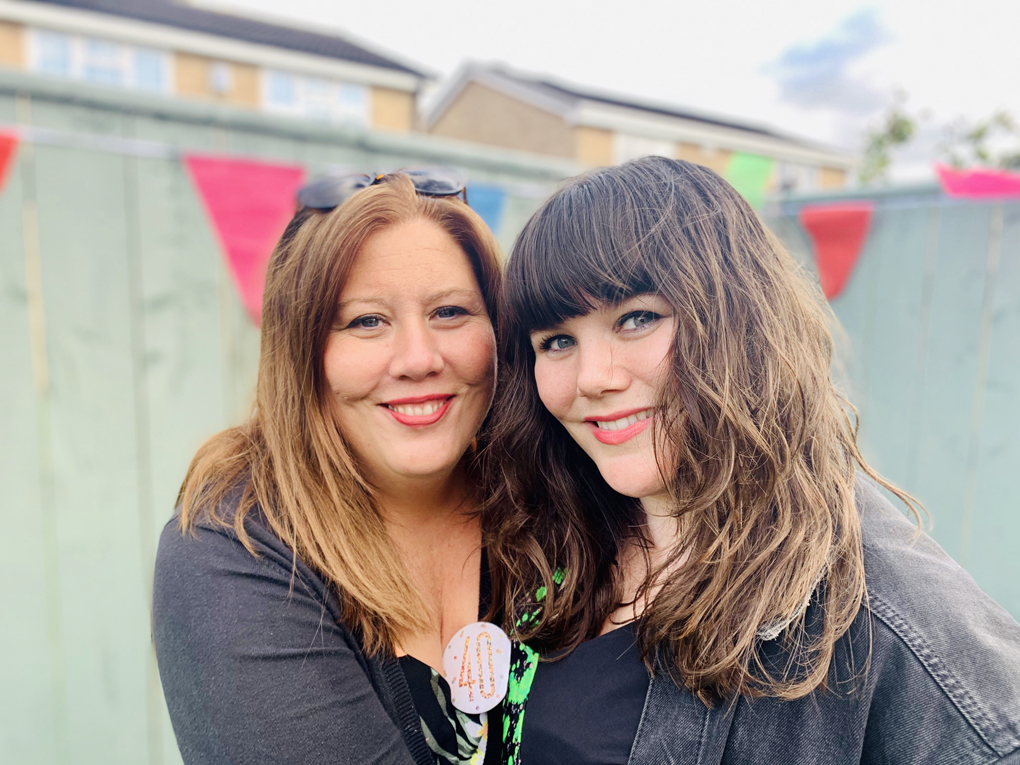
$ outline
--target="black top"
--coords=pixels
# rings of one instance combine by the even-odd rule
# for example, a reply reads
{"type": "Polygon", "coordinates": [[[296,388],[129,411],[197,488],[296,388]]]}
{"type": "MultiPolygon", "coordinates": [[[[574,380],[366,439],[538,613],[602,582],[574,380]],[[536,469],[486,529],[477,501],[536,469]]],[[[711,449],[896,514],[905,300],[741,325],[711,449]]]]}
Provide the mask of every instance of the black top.
{"type": "Polygon", "coordinates": [[[399,658],[417,711],[420,717],[422,730],[429,745],[436,757],[436,765],[465,765],[472,762],[479,747],[480,739],[485,736],[484,765],[498,765],[500,759],[501,705],[484,714],[475,714],[462,712],[453,706],[449,686],[445,679],[430,666],[409,655],[399,658]]]}
{"type": "Polygon", "coordinates": [[[531,688],[524,716],[521,749],[521,765],[563,765],[567,763],[599,763],[603,765],[626,765],[641,717],[649,682],[649,675],[636,644],[633,622],[582,644],[563,659],[539,664],[531,688]]]}

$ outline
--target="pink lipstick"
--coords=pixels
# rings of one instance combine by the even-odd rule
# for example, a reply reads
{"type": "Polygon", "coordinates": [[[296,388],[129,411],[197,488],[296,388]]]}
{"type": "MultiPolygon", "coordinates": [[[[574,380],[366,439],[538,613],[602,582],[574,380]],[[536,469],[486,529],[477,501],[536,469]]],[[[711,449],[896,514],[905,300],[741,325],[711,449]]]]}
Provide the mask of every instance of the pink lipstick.
{"type": "Polygon", "coordinates": [[[611,445],[619,445],[633,438],[642,432],[651,424],[655,409],[646,407],[623,411],[602,416],[585,418],[585,422],[597,440],[604,444],[611,445]]]}

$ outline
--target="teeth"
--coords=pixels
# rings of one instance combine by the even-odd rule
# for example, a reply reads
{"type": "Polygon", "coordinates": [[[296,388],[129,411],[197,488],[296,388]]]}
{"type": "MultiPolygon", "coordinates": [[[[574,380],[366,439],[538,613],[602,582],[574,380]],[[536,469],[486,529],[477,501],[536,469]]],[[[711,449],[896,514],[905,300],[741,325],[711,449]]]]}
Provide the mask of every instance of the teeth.
{"type": "Polygon", "coordinates": [[[442,407],[445,401],[432,401],[421,404],[407,405],[386,405],[389,409],[406,416],[424,416],[433,414],[442,407]]]}
{"type": "Polygon", "coordinates": [[[613,421],[597,421],[596,425],[601,429],[610,431],[614,431],[626,428],[638,422],[646,419],[654,414],[654,409],[648,409],[641,412],[613,421]]]}

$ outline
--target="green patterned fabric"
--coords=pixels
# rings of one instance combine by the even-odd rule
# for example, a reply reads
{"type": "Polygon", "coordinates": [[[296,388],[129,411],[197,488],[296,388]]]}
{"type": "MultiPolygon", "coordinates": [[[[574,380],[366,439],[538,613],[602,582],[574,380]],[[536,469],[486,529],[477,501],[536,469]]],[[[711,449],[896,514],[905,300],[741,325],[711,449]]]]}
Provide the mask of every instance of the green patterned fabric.
{"type": "MultiPolygon", "coordinates": [[[[539,661],[539,654],[524,643],[512,640],[510,670],[507,695],[504,701],[503,722],[504,765],[520,765],[520,753],[525,709],[539,661]]],[[[520,615],[514,626],[520,628],[527,623],[536,621],[540,615],[540,604],[547,594],[545,586],[536,589],[534,606],[520,615]]],[[[564,579],[565,573],[563,569],[558,569],[554,572],[553,580],[556,585],[560,585],[564,579]]]]}
{"type": "Polygon", "coordinates": [[[437,705],[429,711],[438,711],[442,717],[438,718],[433,714],[420,714],[419,718],[423,734],[431,750],[436,756],[436,765],[483,765],[489,737],[488,715],[484,712],[479,715],[466,713],[454,707],[450,698],[450,692],[445,682],[434,668],[429,667],[431,674],[431,687],[437,705]],[[430,720],[433,726],[452,727],[452,731],[446,730],[444,736],[430,727],[430,720]],[[441,738],[456,746],[456,751],[444,747],[441,738]]]}

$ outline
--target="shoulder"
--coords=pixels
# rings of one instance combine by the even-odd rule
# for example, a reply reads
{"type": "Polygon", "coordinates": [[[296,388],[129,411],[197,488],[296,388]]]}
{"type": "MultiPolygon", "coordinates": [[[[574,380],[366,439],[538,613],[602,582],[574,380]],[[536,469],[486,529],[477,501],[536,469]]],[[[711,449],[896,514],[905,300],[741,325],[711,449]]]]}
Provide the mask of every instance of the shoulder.
{"type": "Polygon", "coordinates": [[[1020,625],[1002,608],[981,591],[970,575],[947,555],[931,538],[916,529],[869,478],[858,476],[855,494],[860,515],[872,636],[873,705],[908,704],[930,724],[962,724],[1000,756],[1020,747],[1020,625]]]}
{"type": "Polygon", "coordinates": [[[258,505],[245,515],[243,525],[248,538],[246,547],[232,526],[242,494],[239,490],[229,494],[222,509],[222,522],[199,518],[190,530],[181,528],[179,507],[165,526],[159,540],[155,565],[153,594],[154,618],[169,609],[213,609],[225,606],[234,607],[253,597],[273,596],[286,599],[296,590],[322,604],[323,609],[338,615],[339,609],[331,589],[322,577],[305,564],[272,530],[258,505]]]}

